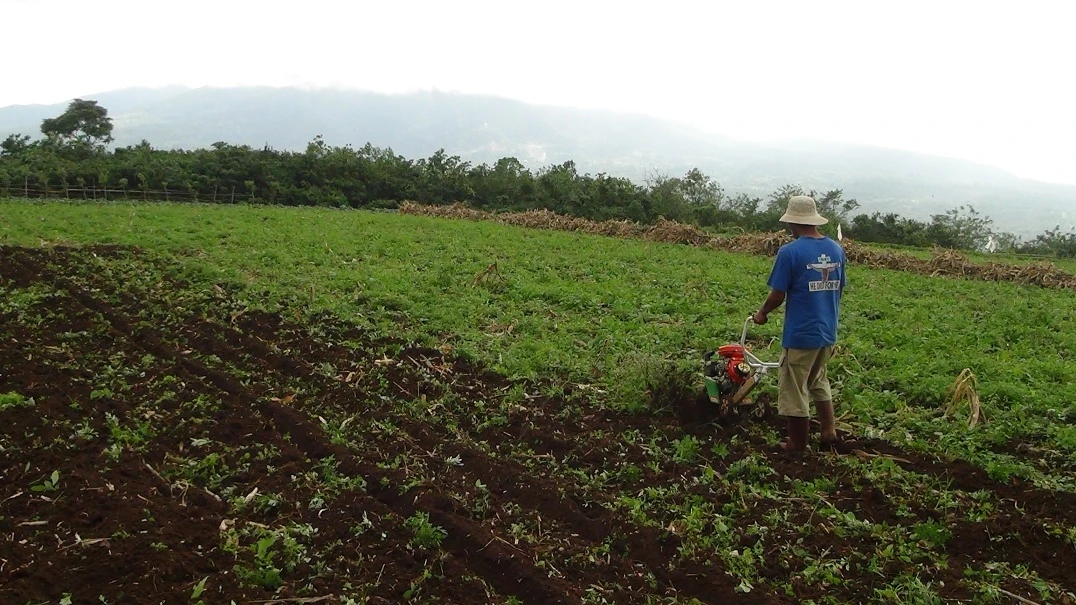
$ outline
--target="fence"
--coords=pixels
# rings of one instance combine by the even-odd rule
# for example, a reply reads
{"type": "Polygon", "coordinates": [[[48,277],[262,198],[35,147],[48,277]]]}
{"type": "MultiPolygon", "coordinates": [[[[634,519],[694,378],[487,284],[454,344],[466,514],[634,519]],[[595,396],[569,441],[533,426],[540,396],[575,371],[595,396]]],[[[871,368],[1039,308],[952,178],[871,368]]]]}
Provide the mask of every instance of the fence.
{"type": "Polygon", "coordinates": [[[216,187],[210,196],[194,191],[182,190],[178,191],[138,189],[119,189],[95,187],[68,187],[60,189],[44,189],[25,186],[21,187],[0,187],[0,197],[35,199],[55,199],[113,201],[175,201],[180,202],[241,203],[257,201],[253,192],[239,192],[233,187],[223,191],[216,187]]]}

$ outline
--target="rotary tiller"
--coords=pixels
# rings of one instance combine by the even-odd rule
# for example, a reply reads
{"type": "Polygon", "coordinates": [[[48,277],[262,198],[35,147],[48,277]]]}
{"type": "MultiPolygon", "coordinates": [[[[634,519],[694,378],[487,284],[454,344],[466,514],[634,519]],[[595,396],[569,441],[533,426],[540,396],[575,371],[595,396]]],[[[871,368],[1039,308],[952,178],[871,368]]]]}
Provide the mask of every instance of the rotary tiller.
{"type": "Polygon", "coordinates": [[[748,328],[753,321],[753,317],[748,317],[744,324],[739,343],[729,343],[705,354],[703,360],[703,377],[705,385],[705,395],[711,404],[717,408],[717,415],[722,418],[746,415],[760,417],[766,416],[766,409],[763,403],[749,399],[748,395],[759,384],[769,371],[778,368],[780,364],[760,360],[745,346],[748,328]]]}

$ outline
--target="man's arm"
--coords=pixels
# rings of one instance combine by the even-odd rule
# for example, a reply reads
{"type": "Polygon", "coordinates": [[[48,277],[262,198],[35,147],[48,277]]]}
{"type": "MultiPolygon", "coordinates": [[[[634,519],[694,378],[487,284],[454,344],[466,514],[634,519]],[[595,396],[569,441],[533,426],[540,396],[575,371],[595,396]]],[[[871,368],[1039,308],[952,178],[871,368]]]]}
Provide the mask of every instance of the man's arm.
{"type": "Polygon", "coordinates": [[[767,323],[768,319],[768,314],[782,305],[786,297],[785,292],[777,290],[771,290],[763,305],[753,317],[753,321],[757,324],[761,325],[767,323]]]}

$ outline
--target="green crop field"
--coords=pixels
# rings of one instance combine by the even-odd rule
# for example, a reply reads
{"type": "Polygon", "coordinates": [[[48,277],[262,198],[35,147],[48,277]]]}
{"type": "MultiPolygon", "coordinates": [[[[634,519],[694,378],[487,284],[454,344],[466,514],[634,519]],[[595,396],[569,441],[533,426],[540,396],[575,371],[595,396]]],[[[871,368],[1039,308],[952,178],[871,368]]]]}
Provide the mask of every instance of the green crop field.
{"type": "MultiPolygon", "coordinates": [[[[771,259],[682,246],[388,213],[246,206],[0,202],[0,451],[4,481],[0,494],[0,598],[5,602],[216,602],[325,597],[324,602],[666,603],[719,602],[911,603],[967,602],[1073,602],[1076,522],[1076,312],[1071,291],[852,267],[842,310],[840,348],[830,367],[841,425],[850,435],[847,451],[792,460],[779,453],[780,426],[772,419],[721,425],[687,417],[703,352],[738,337],[745,318],[764,300],[771,259]],[[153,579],[96,573],[85,560],[112,555],[118,566],[166,569],[153,579]],[[963,371],[974,373],[981,421],[969,427],[970,404],[950,396],[963,371]],[[48,561],[74,571],[54,578],[48,561]]],[[[776,320],[749,333],[756,355],[777,360],[781,322],[776,320]]]]}

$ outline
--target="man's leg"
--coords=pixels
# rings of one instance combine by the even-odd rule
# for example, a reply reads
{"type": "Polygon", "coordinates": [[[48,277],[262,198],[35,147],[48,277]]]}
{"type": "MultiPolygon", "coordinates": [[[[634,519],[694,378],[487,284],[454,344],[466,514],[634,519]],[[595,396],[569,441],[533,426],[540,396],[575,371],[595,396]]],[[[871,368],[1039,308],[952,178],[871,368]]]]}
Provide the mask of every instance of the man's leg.
{"type": "Polygon", "coordinates": [[[820,427],[820,439],[822,446],[826,447],[837,443],[837,436],[835,426],[835,412],[832,400],[826,401],[816,401],[815,404],[820,427]]]}
{"type": "Polygon", "coordinates": [[[780,360],[778,407],[779,414],[786,417],[787,440],[781,445],[784,450],[790,452],[801,452],[806,449],[810,429],[809,418],[809,398],[807,383],[813,356],[810,351],[794,349],[785,349],[780,360]]]}
{"type": "Polygon", "coordinates": [[[835,414],[830,385],[828,378],[827,365],[832,353],[833,347],[827,347],[818,351],[818,355],[814,359],[808,381],[808,389],[815,405],[820,426],[820,439],[823,446],[829,446],[837,441],[835,426],[835,414]]]}

